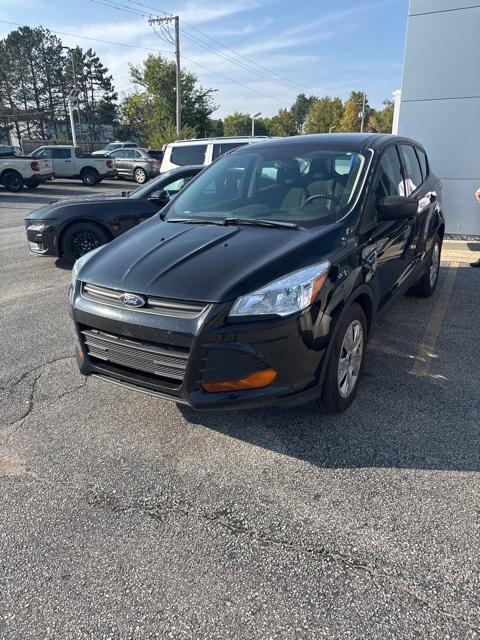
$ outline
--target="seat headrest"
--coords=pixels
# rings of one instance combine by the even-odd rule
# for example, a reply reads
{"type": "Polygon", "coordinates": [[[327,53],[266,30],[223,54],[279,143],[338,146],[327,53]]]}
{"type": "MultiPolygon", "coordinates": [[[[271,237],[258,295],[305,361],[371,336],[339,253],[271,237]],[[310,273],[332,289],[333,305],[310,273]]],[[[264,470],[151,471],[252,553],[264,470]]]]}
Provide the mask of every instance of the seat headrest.
{"type": "Polygon", "coordinates": [[[320,158],[316,158],[311,160],[310,165],[308,171],[308,177],[311,179],[326,179],[330,178],[325,161],[320,158]]]}
{"type": "Polygon", "coordinates": [[[284,184],[293,184],[298,183],[301,177],[300,167],[297,160],[290,160],[283,166],[278,169],[277,177],[277,181],[284,184]]]}

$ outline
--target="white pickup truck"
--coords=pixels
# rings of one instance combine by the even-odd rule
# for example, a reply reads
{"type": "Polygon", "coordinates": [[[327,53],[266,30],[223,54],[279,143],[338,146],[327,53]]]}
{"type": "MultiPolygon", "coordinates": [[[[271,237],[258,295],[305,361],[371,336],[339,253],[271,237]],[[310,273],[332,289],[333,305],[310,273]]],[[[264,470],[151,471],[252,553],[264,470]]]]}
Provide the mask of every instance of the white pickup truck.
{"type": "Polygon", "coordinates": [[[113,159],[101,157],[93,157],[82,152],[81,149],[68,145],[55,145],[53,146],[44,146],[40,147],[30,154],[30,158],[41,159],[50,159],[53,165],[53,170],[56,178],[80,179],[86,186],[94,186],[102,180],[111,177],[116,177],[117,173],[114,167],[114,163],[113,159]]]}
{"type": "Polygon", "coordinates": [[[43,158],[39,159],[33,159],[30,157],[12,155],[0,155],[0,183],[7,191],[14,192],[18,192],[22,190],[25,185],[29,188],[34,188],[43,182],[54,179],[54,173],[51,160],[43,158]]]}

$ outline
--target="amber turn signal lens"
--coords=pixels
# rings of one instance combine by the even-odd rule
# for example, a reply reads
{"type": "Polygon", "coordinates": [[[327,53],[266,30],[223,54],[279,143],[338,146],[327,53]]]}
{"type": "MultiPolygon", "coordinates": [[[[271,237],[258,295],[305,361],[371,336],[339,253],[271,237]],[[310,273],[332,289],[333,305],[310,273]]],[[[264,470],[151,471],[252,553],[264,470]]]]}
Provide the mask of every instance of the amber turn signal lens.
{"type": "Polygon", "coordinates": [[[201,387],[208,392],[223,392],[262,388],[267,386],[273,382],[277,376],[277,371],[273,369],[267,369],[258,371],[238,380],[219,382],[202,382],[201,387]]]}

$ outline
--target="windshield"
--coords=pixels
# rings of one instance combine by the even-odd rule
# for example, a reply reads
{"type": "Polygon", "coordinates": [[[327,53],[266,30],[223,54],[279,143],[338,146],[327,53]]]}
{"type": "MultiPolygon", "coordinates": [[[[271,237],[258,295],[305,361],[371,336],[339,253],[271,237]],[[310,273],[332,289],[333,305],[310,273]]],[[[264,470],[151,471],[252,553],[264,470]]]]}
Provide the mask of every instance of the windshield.
{"type": "Polygon", "coordinates": [[[332,150],[305,150],[305,145],[299,144],[293,151],[291,146],[267,147],[261,150],[249,148],[248,152],[240,152],[225,156],[210,167],[187,189],[177,197],[168,210],[167,221],[177,218],[212,221],[234,218],[288,222],[304,227],[332,224],[344,216],[357,192],[366,157],[358,153],[332,150]]]}
{"type": "Polygon", "coordinates": [[[119,148],[121,148],[122,145],[120,144],[110,143],[104,148],[107,150],[112,151],[110,150],[115,150],[119,148]]]}

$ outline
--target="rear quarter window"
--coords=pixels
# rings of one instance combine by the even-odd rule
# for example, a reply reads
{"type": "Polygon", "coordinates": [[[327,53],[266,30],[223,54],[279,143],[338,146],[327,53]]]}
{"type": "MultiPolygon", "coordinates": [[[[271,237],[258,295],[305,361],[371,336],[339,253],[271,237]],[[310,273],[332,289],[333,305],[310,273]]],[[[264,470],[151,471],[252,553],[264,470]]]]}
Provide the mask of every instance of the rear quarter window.
{"type": "Polygon", "coordinates": [[[427,156],[424,150],[417,148],[415,149],[420,163],[423,179],[424,180],[428,177],[429,173],[429,168],[427,156]]]}
{"type": "Polygon", "coordinates": [[[203,165],[205,161],[205,156],[207,145],[187,145],[183,146],[173,146],[170,161],[178,166],[195,165],[203,165]]]}

